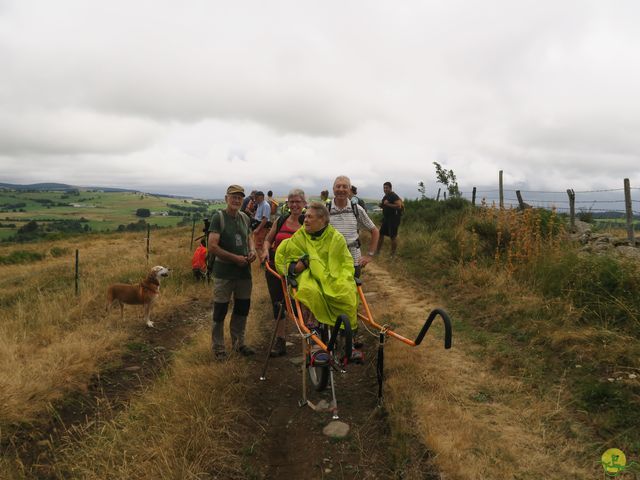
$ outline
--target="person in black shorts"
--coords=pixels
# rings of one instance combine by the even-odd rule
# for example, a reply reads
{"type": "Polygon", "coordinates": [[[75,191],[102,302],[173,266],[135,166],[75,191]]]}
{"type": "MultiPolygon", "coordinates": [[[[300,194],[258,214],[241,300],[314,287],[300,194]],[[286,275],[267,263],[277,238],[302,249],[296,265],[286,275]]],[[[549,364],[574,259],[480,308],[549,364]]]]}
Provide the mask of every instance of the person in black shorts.
{"type": "Polygon", "coordinates": [[[402,209],[402,201],[398,195],[392,191],[392,184],[386,181],[383,185],[384,196],[379,205],[383,211],[383,219],[380,231],[380,235],[377,247],[377,251],[379,254],[382,248],[385,236],[389,236],[391,243],[391,256],[394,257],[397,249],[397,239],[398,231],[401,219],[402,209]]]}

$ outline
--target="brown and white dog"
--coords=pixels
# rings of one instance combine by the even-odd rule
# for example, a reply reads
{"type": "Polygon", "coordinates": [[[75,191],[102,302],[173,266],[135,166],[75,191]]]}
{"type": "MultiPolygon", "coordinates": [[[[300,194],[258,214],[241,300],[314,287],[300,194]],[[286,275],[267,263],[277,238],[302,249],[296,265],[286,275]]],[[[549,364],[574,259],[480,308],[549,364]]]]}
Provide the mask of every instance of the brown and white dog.
{"type": "Polygon", "coordinates": [[[144,305],[144,318],[148,327],[153,327],[153,323],[150,319],[150,311],[151,305],[159,295],[160,287],[160,279],[169,275],[170,270],[162,266],[155,266],[150,271],[146,278],[136,285],[124,284],[114,284],[108,287],[107,296],[106,310],[108,314],[114,302],[119,304],[121,312],[121,321],[124,317],[124,304],[139,305],[144,305]]]}

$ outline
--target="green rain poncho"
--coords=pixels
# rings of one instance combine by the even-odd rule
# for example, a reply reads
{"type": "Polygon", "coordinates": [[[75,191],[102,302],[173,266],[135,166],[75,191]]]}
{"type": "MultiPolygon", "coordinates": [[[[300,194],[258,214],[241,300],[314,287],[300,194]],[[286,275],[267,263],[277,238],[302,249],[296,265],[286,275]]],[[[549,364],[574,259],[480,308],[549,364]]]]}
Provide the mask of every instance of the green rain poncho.
{"type": "Polygon", "coordinates": [[[353,258],[348,250],[344,236],[337,231],[329,224],[321,235],[314,237],[307,233],[304,228],[300,228],[294,235],[280,244],[276,252],[275,261],[278,272],[285,275],[289,264],[298,260],[305,254],[309,256],[309,267],[297,275],[298,287],[296,298],[302,303],[309,308],[317,320],[323,323],[334,325],[338,315],[344,314],[348,316],[352,330],[357,329],[357,292],[354,276],[353,258]]]}

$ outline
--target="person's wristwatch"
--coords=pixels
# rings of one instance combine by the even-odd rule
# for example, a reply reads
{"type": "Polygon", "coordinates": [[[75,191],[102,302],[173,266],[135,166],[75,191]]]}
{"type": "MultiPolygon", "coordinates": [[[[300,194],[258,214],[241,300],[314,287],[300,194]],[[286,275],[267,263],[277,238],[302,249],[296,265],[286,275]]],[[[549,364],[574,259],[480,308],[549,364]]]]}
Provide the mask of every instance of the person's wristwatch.
{"type": "Polygon", "coordinates": [[[373,251],[369,251],[368,254],[368,256],[373,257],[375,256],[375,251],[371,252],[373,251]]]}

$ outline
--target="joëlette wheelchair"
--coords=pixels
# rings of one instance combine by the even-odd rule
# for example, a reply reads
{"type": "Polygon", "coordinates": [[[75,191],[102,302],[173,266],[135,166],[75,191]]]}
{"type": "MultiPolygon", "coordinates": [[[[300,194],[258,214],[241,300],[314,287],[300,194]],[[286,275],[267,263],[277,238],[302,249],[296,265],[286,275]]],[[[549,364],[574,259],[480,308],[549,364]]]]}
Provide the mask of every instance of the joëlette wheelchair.
{"type": "MultiPolygon", "coordinates": [[[[268,261],[265,265],[269,273],[279,279],[284,293],[284,301],[278,307],[280,311],[276,322],[282,321],[283,308],[285,313],[284,317],[294,322],[302,338],[302,347],[303,361],[301,370],[302,376],[302,397],[298,403],[300,407],[308,406],[317,411],[327,409],[311,402],[307,395],[307,376],[316,391],[321,391],[331,386],[332,400],[328,410],[332,412],[333,419],[339,419],[336,395],[334,372],[344,374],[352,354],[353,344],[353,337],[349,320],[346,315],[339,315],[332,327],[325,323],[315,322],[309,325],[304,309],[296,297],[298,283],[294,271],[295,263],[290,263],[287,275],[281,275],[270,266],[268,261]]],[[[357,293],[360,301],[358,317],[368,329],[377,332],[378,343],[376,367],[378,384],[378,406],[382,406],[383,400],[384,365],[384,351],[385,341],[388,337],[396,339],[411,347],[419,346],[436,317],[441,317],[444,323],[445,333],[444,348],[449,349],[452,345],[452,327],[450,318],[443,309],[437,308],[431,311],[415,340],[411,340],[395,332],[387,325],[381,325],[375,322],[363,291],[361,279],[356,278],[357,293]]],[[[269,358],[269,353],[275,341],[278,325],[276,325],[267,354],[260,379],[265,381],[269,358]]]]}

